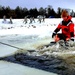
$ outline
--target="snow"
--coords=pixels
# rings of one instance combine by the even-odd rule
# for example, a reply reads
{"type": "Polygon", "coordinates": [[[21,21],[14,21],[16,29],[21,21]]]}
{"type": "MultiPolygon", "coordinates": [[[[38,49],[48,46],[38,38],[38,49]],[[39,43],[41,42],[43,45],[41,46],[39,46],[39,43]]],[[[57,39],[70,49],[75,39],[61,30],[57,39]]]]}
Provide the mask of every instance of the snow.
{"type": "MultiPolygon", "coordinates": [[[[7,19],[7,23],[2,23],[3,19],[0,19],[0,36],[7,35],[16,34],[29,35],[45,35],[49,34],[50,35],[56,27],[61,21],[63,19],[57,18],[59,19],[56,18],[52,19],[45,19],[45,22],[40,23],[36,21],[38,20],[36,19],[34,24],[34,21],[31,25],[30,23],[29,25],[29,19],[27,24],[25,24],[23,23],[23,19],[15,19],[11,20],[13,21],[13,24],[8,24],[9,19],[7,19]],[[36,28],[33,28],[34,25],[36,28]]],[[[75,19],[75,18],[73,18],[73,23],[75,19]]]]}
{"type": "MultiPolygon", "coordinates": [[[[38,23],[36,18],[36,23],[29,24],[29,22],[26,24],[23,23],[23,19],[13,19],[13,24],[3,23],[2,22],[2,18],[0,21],[0,35],[4,35],[17,34],[31,35],[41,35],[45,33],[45,34],[49,33],[49,32],[54,30],[55,26],[56,24],[57,26],[57,22],[56,19],[52,19],[50,20],[51,19],[46,19],[46,21],[41,23],[40,25],[39,21],[38,23]],[[36,28],[33,28],[32,25],[36,26],[36,28]]],[[[59,20],[61,20],[60,18],[59,20]]]]}

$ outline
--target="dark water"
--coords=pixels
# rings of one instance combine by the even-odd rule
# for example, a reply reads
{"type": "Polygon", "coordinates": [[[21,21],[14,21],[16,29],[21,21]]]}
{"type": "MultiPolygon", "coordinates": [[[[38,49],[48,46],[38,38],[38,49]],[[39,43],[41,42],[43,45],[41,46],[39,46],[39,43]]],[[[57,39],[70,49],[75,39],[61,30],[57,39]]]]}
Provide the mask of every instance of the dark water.
{"type": "Polygon", "coordinates": [[[50,56],[33,56],[21,53],[17,53],[17,54],[11,56],[0,58],[0,60],[4,60],[10,62],[21,64],[27,66],[36,68],[44,70],[50,72],[57,73],[59,75],[75,75],[75,69],[73,69],[69,66],[70,65],[66,63],[66,61],[58,57],[50,56]]]}

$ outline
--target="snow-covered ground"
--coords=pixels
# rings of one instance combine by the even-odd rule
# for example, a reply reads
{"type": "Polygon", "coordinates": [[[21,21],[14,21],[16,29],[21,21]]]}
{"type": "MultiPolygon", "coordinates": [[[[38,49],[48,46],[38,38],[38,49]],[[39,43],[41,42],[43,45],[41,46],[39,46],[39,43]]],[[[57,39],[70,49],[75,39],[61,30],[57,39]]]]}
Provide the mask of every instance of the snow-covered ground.
{"type": "MultiPolygon", "coordinates": [[[[53,19],[49,20],[51,19],[46,19],[44,23],[43,21],[42,23],[37,22],[37,18],[36,21],[35,19],[36,23],[33,22],[32,24],[29,24],[29,20],[27,24],[25,24],[23,23],[23,19],[13,19],[12,22],[13,20],[13,24],[3,23],[2,22],[2,18],[0,21],[0,35],[5,35],[18,34],[31,35],[45,35],[46,33],[46,35],[52,31],[53,31],[55,26],[62,20],[60,19],[53,19]],[[33,24],[35,27],[36,28],[33,28],[33,24]]],[[[8,22],[8,19],[7,20],[8,22]]]]}
{"type": "MultiPolygon", "coordinates": [[[[11,20],[13,21],[13,24],[8,24],[9,20],[8,18],[6,23],[2,23],[3,21],[3,19],[0,19],[0,36],[7,35],[19,34],[24,35],[39,35],[44,36],[49,34],[50,36],[51,34],[56,27],[62,20],[61,18],[56,19],[58,18],[53,18],[51,19],[45,19],[45,22],[39,23],[37,18],[36,20],[35,18],[35,24],[34,22],[30,24],[29,25],[29,19],[27,24],[25,24],[23,23],[23,19],[15,19],[11,20]],[[35,25],[35,29],[34,27],[35,25]]],[[[75,24],[75,18],[72,19],[75,24]]]]}

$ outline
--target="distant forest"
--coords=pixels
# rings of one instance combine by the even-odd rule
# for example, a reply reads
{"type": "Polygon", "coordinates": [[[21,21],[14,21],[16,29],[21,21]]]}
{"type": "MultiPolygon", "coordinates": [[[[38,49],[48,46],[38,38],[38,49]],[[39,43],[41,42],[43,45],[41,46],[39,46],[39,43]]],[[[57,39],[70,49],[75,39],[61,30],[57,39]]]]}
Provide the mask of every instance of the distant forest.
{"type": "MultiPolygon", "coordinates": [[[[40,7],[39,9],[35,8],[32,8],[28,10],[25,6],[25,8],[23,8],[19,6],[18,5],[15,9],[11,9],[8,5],[8,7],[0,6],[0,18],[4,18],[3,17],[5,14],[6,18],[10,18],[8,17],[12,16],[12,18],[17,18],[15,19],[19,18],[20,19],[25,17],[25,16],[29,18],[32,17],[37,18],[38,15],[45,16],[47,18],[58,18],[62,17],[60,16],[63,9],[59,7],[58,8],[56,13],[55,11],[52,7],[52,6],[49,5],[47,8],[40,7]]],[[[70,15],[73,15],[71,16],[75,17],[75,13],[72,9],[72,11],[70,15]]]]}

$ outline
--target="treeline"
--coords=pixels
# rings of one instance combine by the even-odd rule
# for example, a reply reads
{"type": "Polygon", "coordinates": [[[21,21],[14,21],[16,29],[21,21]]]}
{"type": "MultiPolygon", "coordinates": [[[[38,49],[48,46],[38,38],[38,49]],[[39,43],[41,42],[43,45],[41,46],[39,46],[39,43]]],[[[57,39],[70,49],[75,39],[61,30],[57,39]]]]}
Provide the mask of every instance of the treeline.
{"type": "MultiPolygon", "coordinates": [[[[57,10],[57,12],[55,12],[55,10],[50,6],[49,6],[46,8],[40,7],[39,9],[35,8],[32,8],[28,10],[26,7],[24,8],[18,6],[14,9],[12,9],[8,6],[9,7],[0,6],[0,18],[4,18],[3,17],[5,14],[7,19],[8,18],[11,16],[13,17],[11,18],[19,18],[20,19],[25,17],[26,15],[28,18],[32,17],[37,18],[38,15],[46,16],[46,18],[50,18],[48,17],[55,18],[60,18],[61,16],[60,17],[62,9],[62,8],[59,7],[57,10]]],[[[71,15],[72,13],[73,15],[71,16],[75,16],[75,13],[72,11],[71,15]]]]}

